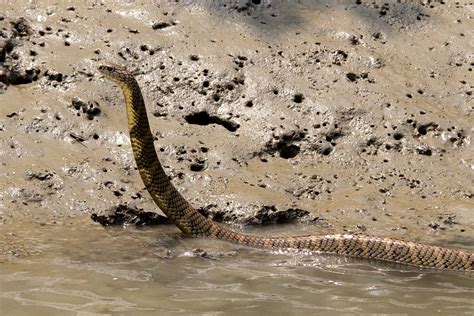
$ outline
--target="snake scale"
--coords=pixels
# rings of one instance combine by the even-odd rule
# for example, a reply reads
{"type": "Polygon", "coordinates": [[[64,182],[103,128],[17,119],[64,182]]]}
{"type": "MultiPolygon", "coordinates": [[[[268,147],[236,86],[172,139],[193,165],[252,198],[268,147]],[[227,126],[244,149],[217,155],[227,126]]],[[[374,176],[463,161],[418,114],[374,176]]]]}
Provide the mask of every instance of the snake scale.
{"type": "Polygon", "coordinates": [[[413,266],[447,270],[473,270],[474,253],[466,250],[452,249],[389,238],[358,234],[313,235],[288,237],[264,237],[244,234],[236,232],[218,224],[200,214],[196,209],[191,206],[172,184],[161,165],[156,153],[153,136],[151,132],[144,101],[140,88],[133,75],[124,67],[110,63],[103,63],[98,66],[98,70],[107,78],[118,84],[121,88],[125,99],[131,144],[138,169],[146,188],[157,205],[174,224],[185,234],[191,236],[204,236],[237,243],[253,247],[281,250],[299,250],[337,255],[362,259],[369,259],[413,266]]]}

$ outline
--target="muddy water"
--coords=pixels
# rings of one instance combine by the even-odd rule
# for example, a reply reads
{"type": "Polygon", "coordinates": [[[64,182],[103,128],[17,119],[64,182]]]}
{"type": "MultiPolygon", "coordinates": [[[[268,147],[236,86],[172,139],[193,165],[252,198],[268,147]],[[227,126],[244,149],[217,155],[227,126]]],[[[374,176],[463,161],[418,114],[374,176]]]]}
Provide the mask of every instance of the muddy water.
{"type": "MultiPolygon", "coordinates": [[[[142,315],[203,313],[214,315],[224,313],[239,314],[246,312],[257,314],[276,312],[287,314],[306,313],[322,313],[348,315],[365,315],[369,313],[424,314],[469,314],[474,312],[473,304],[474,286],[472,275],[424,271],[388,266],[380,266],[328,256],[294,254],[290,255],[252,249],[214,240],[182,238],[171,225],[150,229],[118,229],[106,230],[98,226],[81,227],[76,225],[46,225],[32,224],[29,228],[37,252],[25,258],[3,260],[0,266],[0,304],[4,315],[35,314],[50,315],[125,314],[142,315]]],[[[287,233],[297,230],[307,234],[312,228],[304,225],[262,230],[264,234],[287,233]]]]}

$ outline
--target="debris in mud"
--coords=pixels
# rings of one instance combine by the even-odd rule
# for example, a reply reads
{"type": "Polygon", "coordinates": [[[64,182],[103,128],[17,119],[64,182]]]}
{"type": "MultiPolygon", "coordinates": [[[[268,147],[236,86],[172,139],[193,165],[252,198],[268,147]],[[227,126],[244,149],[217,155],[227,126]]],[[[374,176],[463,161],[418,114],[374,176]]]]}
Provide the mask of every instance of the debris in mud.
{"type": "Polygon", "coordinates": [[[196,210],[204,216],[211,219],[216,222],[234,222],[237,220],[238,216],[231,212],[227,212],[224,210],[217,208],[217,204],[209,204],[209,205],[202,207],[201,207],[196,210]]]}
{"type": "Polygon", "coordinates": [[[432,155],[432,150],[427,146],[424,145],[416,147],[416,152],[421,155],[430,156],[432,155]]]}
{"type": "Polygon", "coordinates": [[[446,230],[446,227],[444,226],[439,225],[441,224],[435,223],[429,223],[427,226],[436,231],[437,230],[446,230]]]}
{"type": "Polygon", "coordinates": [[[131,207],[125,204],[120,204],[114,207],[113,207],[106,211],[108,213],[105,215],[99,215],[95,213],[91,214],[91,219],[96,222],[104,226],[128,225],[143,226],[155,225],[170,224],[170,220],[166,217],[153,212],[148,212],[144,211],[135,207],[131,207]]]}
{"type": "Polygon", "coordinates": [[[25,18],[22,17],[10,22],[12,28],[9,30],[4,29],[0,31],[0,83],[2,83],[2,90],[6,90],[6,86],[13,85],[27,84],[39,79],[42,70],[34,64],[37,52],[26,45],[24,43],[29,41],[29,37],[32,33],[32,29],[28,21],[25,18]]]}
{"type": "Polygon", "coordinates": [[[235,214],[237,212],[227,211],[217,208],[217,204],[211,204],[209,205],[198,209],[198,212],[216,222],[239,223],[245,225],[257,225],[278,224],[289,223],[299,221],[315,221],[319,218],[312,215],[308,211],[297,208],[290,208],[280,211],[273,205],[269,206],[265,205],[260,208],[254,215],[248,215],[248,213],[241,213],[241,215],[235,214]]]}
{"type": "Polygon", "coordinates": [[[80,116],[82,110],[82,113],[86,114],[87,119],[92,120],[94,119],[94,117],[98,116],[102,113],[101,112],[99,105],[96,101],[93,101],[85,102],[80,99],[76,97],[72,99],[72,105],[74,109],[78,110],[77,115],[80,116]]]}
{"type": "Polygon", "coordinates": [[[46,170],[44,171],[32,172],[28,172],[27,175],[27,179],[30,180],[34,180],[32,179],[43,181],[51,179],[53,177],[53,173],[50,172],[46,170]]]}
{"type": "Polygon", "coordinates": [[[306,136],[306,132],[299,130],[294,130],[282,134],[278,136],[276,136],[265,145],[265,149],[262,151],[271,154],[278,152],[280,157],[286,159],[294,158],[299,154],[300,150],[300,146],[293,143],[303,140],[306,136]]]}
{"type": "Polygon", "coordinates": [[[11,22],[12,27],[13,27],[15,37],[16,36],[21,36],[19,37],[27,36],[32,34],[32,28],[29,23],[27,19],[23,17],[19,17],[19,18],[11,22]]]}
{"type": "Polygon", "coordinates": [[[14,85],[27,84],[32,82],[38,80],[40,75],[41,71],[38,67],[34,66],[26,66],[18,63],[5,68],[5,70],[0,70],[0,80],[5,83],[14,85]]]}
{"type": "Polygon", "coordinates": [[[51,81],[63,82],[64,76],[62,73],[52,70],[48,70],[45,72],[45,76],[51,81]]]}
{"type": "Polygon", "coordinates": [[[6,39],[0,39],[0,62],[5,62],[7,54],[11,52],[13,50],[14,46],[14,42],[12,39],[8,38],[6,39]]]}
{"type": "MultiPolygon", "coordinates": [[[[444,224],[449,225],[458,225],[459,223],[456,219],[456,214],[445,214],[446,218],[443,221],[444,224]]],[[[440,216],[439,219],[440,220],[442,220],[444,218],[440,216]]]]}
{"type": "MultiPolygon", "coordinates": [[[[282,211],[278,211],[274,205],[269,206],[264,206],[258,211],[256,215],[248,218],[244,222],[245,224],[250,225],[260,225],[277,224],[290,223],[305,218],[305,219],[310,217],[310,213],[308,211],[297,208],[290,208],[286,210],[282,211]]],[[[311,220],[317,220],[317,218],[311,216],[311,220]]]]}
{"type": "Polygon", "coordinates": [[[418,126],[417,131],[419,135],[426,135],[431,131],[435,131],[438,129],[439,125],[435,123],[431,122],[418,126]]]}

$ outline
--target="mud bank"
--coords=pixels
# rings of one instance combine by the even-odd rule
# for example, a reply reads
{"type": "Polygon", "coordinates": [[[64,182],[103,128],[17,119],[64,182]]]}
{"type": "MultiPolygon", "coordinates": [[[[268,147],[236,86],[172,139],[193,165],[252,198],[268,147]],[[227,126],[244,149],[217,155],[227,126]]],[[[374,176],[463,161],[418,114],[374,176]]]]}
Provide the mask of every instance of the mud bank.
{"type": "Polygon", "coordinates": [[[151,212],[158,211],[140,181],[130,149],[122,97],[118,89],[102,78],[94,68],[99,61],[110,60],[133,68],[144,93],[159,154],[174,183],[196,207],[202,207],[207,215],[230,224],[259,224],[302,220],[321,232],[361,232],[471,248],[474,224],[472,135],[474,44],[472,5],[464,2],[415,1],[401,4],[396,1],[302,1],[290,6],[285,2],[273,1],[229,2],[215,5],[205,1],[173,2],[144,1],[141,5],[116,1],[88,1],[84,4],[69,5],[53,2],[3,1],[0,5],[0,212],[2,256],[37,254],[33,243],[17,230],[30,225],[66,225],[70,222],[96,226],[89,216],[124,204],[151,212]]]}

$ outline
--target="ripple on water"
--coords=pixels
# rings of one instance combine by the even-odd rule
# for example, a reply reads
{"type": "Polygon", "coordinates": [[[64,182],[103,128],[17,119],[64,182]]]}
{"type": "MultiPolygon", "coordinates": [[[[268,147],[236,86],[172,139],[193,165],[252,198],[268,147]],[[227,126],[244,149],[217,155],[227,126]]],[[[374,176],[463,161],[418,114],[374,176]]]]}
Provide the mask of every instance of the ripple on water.
{"type": "Polygon", "coordinates": [[[164,227],[157,230],[104,230],[98,227],[88,231],[74,230],[57,227],[40,233],[32,231],[37,241],[44,249],[40,256],[1,263],[0,273],[0,305],[8,314],[41,313],[57,314],[72,313],[126,313],[155,315],[159,313],[238,313],[249,312],[262,314],[278,312],[284,314],[307,313],[333,313],[354,314],[383,313],[418,314],[427,311],[438,311],[443,314],[473,313],[474,282],[472,274],[434,272],[380,265],[331,256],[275,253],[270,251],[252,249],[214,240],[181,238],[173,227],[164,227]]]}

